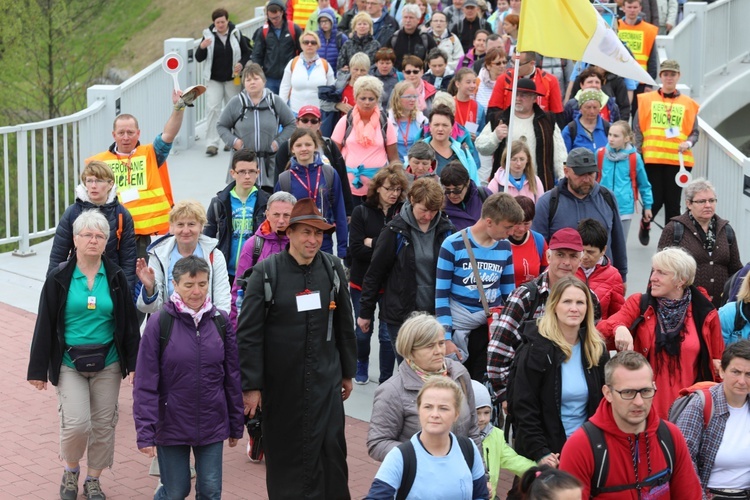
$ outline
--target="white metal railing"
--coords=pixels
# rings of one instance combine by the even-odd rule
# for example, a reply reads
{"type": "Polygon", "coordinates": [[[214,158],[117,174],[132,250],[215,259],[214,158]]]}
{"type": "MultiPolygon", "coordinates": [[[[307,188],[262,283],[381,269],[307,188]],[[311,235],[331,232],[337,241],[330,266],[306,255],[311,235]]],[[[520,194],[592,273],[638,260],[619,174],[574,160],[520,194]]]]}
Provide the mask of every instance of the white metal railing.
{"type": "MultiPolygon", "coordinates": [[[[119,85],[92,87],[88,89],[89,106],[84,110],[69,116],[41,122],[0,128],[0,157],[2,161],[0,193],[0,245],[18,243],[17,255],[30,255],[29,239],[52,234],[64,210],[72,201],[82,161],[110,144],[112,120],[121,112],[137,115],[144,140],[149,141],[160,132],[171,110],[165,103],[172,86],[172,79],[161,70],[158,60],[119,85]]],[[[750,40],[745,25],[750,16],[750,0],[720,0],[710,5],[698,1],[685,4],[685,18],[669,35],[657,37],[659,50],[670,58],[679,60],[682,67],[682,82],[690,87],[693,96],[702,97],[708,76],[734,71],[732,64],[750,55],[750,40]]],[[[702,136],[696,148],[696,176],[703,175],[715,184],[720,198],[722,215],[735,222],[738,238],[744,248],[750,248],[750,229],[738,222],[750,218],[750,197],[743,194],[742,186],[750,175],[750,161],[703,120],[698,120],[702,136]]],[[[165,42],[165,53],[176,51],[182,54],[188,68],[179,75],[181,88],[202,82],[203,64],[193,60],[200,39],[170,39],[165,42]]],[[[180,134],[175,141],[175,149],[188,149],[195,137],[195,126],[205,120],[205,99],[198,99],[195,107],[186,114],[180,134]]],[[[237,26],[249,37],[265,22],[262,8],[256,8],[256,17],[237,26]]]]}

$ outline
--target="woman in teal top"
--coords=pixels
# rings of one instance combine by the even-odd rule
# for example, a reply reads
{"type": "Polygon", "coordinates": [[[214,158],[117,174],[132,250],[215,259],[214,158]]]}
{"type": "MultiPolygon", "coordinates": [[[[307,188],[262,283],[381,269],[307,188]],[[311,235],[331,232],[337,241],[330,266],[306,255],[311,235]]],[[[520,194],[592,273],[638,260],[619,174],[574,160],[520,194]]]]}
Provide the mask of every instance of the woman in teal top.
{"type": "Polygon", "coordinates": [[[27,379],[38,390],[46,390],[48,381],[57,388],[60,419],[60,456],[66,463],[60,487],[60,499],[77,499],[79,484],[80,460],[86,452],[88,469],[84,484],[84,495],[91,499],[105,499],[99,481],[100,471],[113,465],[115,429],[118,417],[117,404],[121,380],[126,376],[133,380],[140,337],[134,305],[125,273],[103,255],[110,232],[108,220],[96,209],[83,211],[73,224],[74,255],[68,261],[59,265],[47,278],[42,291],[36,325],[32,341],[27,379]]]}

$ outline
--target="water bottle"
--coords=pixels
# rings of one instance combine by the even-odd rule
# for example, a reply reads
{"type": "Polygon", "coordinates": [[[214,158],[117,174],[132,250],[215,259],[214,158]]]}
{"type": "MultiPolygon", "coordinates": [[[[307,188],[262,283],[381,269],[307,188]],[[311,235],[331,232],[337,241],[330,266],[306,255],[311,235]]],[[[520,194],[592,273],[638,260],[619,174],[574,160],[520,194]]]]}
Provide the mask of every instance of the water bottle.
{"type": "Polygon", "coordinates": [[[240,312],[242,304],[244,297],[244,290],[240,288],[237,292],[237,297],[235,303],[237,314],[240,312]]]}
{"type": "Polygon", "coordinates": [[[489,331],[489,339],[491,340],[500,327],[499,317],[499,313],[495,312],[492,315],[492,320],[490,324],[489,331]]]}

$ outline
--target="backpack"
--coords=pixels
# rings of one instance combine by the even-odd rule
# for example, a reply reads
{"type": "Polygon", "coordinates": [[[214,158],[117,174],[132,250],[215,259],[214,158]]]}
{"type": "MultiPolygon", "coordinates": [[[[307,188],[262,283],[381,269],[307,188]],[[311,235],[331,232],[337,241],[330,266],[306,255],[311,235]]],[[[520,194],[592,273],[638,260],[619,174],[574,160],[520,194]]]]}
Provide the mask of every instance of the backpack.
{"type": "Polygon", "coordinates": [[[728,302],[736,301],[737,295],[743,279],[750,269],[750,264],[749,263],[729,277],[725,284],[721,297],[721,306],[728,302]]]}
{"type": "MultiPolygon", "coordinates": [[[[346,116],[346,127],[344,135],[342,139],[341,146],[341,151],[344,148],[347,138],[353,130],[353,126],[352,111],[349,111],[346,116]]],[[[380,125],[383,138],[383,142],[384,146],[387,145],[387,135],[388,119],[385,111],[381,110],[379,115],[380,119],[380,125]]]]}
{"type": "MultiPolygon", "coordinates": [[[[322,58],[319,58],[322,62],[325,73],[327,74],[329,70],[329,64],[326,59],[322,58]]],[[[297,56],[292,60],[291,65],[291,71],[293,72],[296,65],[300,58],[300,56],[297,56]]]]}
{"type": "MultiPolygon", "coordinates": [[[[574,140],[577,136],[578,127],[577,126],[577,120],[573,119],[572,121],[568,123],[567,127],[571,140],[574,140]]],[[[611,124],[606,120],[602,119],[605,135],[608,135],[611,124]]]]}
{"type": "MultiPolygon", "coordinates": [[[[428,33],[423,32],[419,34],[425,53],[423,57],[418,54],[413,54],[418,56],[422,60],[426,59],[426,56],[429,49],[429,44],[428,33]]],[[[390,40],[390,47],[395,50],[395,48],[398,36],[400,30],[397,30],[392,36],[390,40]]]]}
{"type": "MultiPolygon", "coordinates": [[[[244,120],[247,110],[250,109],[250,101],[248,96],[245,93],[241,92],[238,94],[239,98],[242,105],[242,109],[240,114],[237,119],[233,123],[231,129],[234,129],[238,122],[244,120]]],[[[279,127],[279,118],[278,113],[276,109],[276,104],[275,100],[277,96],[276,94],[271,94],[263,99],[269,99],[270,109],[276,120],[276,129],[280,128],[279,127]]]]}
{"type": "MultiPolygon", "coordinates": [[[[682,221],[674,220],[675,223],[673,229],[673,246],[679,246],[680,243],[684,234],[685,227],[682,221]]],[[[728,222],[725,227],[726,234],[728,245],[731,246],[735,243],[735,234],[733,229],[728,222]]]]}
{"type": "Polygon", "coordinates": [[[613,486],[603,486],[606,484],[609,470],[609,456],[603,431],[598,427],[589,421],[585,422],[582,426],[589,440],[594,460],[594,474],[591,479],[590,490],[590,498],[596,498],[599,494],[617,492],[645,487],[654,487],[668,483],[671,478],[674,467],[675,448],[672,436],[665,422],[660,419],[656,434],[667,464],[667,468],[637,483],[613,486]]]}
{"type": "Polygon", "coordinates": [[[701,400],[701,405],[703,409],[703,425],[704,431],[707,427],[709,422],[713,416],[714,412],[712,397],[709,390],[712,386],[716,385],[717,382],[708,381],[698,382],[689,387],[681,389],[679,393],[680,396],[674,401],[668,412],[668,421],[675,423],[690,401],[695,397],[701,400]]]}
{"type": "MultiPolygon", "coordinates": [[[[332,210],[335,205],[334,190],[334,185],[335,171],[332,166],[322,162],[321,167],[327,189],[328,207],[332,210]]],[[[286,170],[280,174],[278,180],[280,190],[291,193],[291,174],[290,170],[286,170]]],[[[322,188],[319,186],[318,191],[322,188]]],[[[321,212],[325,213],[322,209],[321,212]]]]}
{"type": "MultiPolygon", "coordinates": [[[[398,500],[405,500],[407,497],[413,485],[416,474],[417,466],[417,458],[413,443],[409,440],[397,446],[402,455],[403,459],[403,468],[401,484],[398,489],[395,498],[398,500]]],[[[455,436],[470,472],[472,470],[475,458],[475,452],[473,443],[468,437],[462,436],[455,436]]]]}
{"type": "Polygon", "coordinates": [[[252,273],[254,268],[258,262],[266,240],[255,235],[253,237],[253,250],[251,263],[253,264],[245,270],[242,275],[235,278],[235,283],[237,283],[239,290],[243,290],[243,295],[246,291],[248,279],[252,273]]]}
{"type": "MultiPolygon", "coordinates": [[[[287,28],[293,41],[296,46],[296,38],[297,36],[295,28],[296,26],[294,22],[287,20],[287,28]]],[[[267,22],[263,25],[262,32],[262,37],[265,43],[270,27],[267,22]]]]}
{"type": "MultiPolygon", "coordinates": [[[[548,214],[548,230],[552,225],[553,219],[558,207],[559,201],[559,193],[560,191],[559,186],[554,186],[550,191],[550,200],[548,214]]],[[[600,192],[605,201],[612,210],[615,217],[619,218],[619,213],[613,194],[606,188],[600,185],[600,192]]]]}
{"type": "MultiPolygon", "coordinates": [[[[631,183],[634,195],[634,201],[637,202],[639,192],[637,186],[637,156],[636,152],[629,153],[629,171],[631,183]]],[[[604,156],[606,152],[606,147],[602,147],[597,150],[597,165],[598,167],[597,182],[601,182],[603,165],[604,156]]]]}
{"type": "MultiPolygon", "coordinates": [[[[174,317],[162,308],[159,313],[160,345],[160,357],[164,351],[171,336],[174,322],[174,317]]],[[[219,313],[211,317],[220,335],[222,342],[224,342],[226,335],[227,321],[223,314],[219,313]]]]}

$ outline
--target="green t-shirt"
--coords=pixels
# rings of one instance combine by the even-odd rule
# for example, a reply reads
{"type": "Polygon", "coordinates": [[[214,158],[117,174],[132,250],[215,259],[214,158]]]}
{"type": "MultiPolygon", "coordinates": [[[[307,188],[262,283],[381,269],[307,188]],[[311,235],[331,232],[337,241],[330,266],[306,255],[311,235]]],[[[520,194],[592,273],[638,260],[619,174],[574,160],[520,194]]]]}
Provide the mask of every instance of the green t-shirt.
{"type": "MultiPolygon", "coordinates": [[[[105,344],[112,342],[115,328],[114,307],[108,286],[108,280],[102,263],[95,278],[92,290],[88,289],[87,278],[76,265],[68,292],[65,308],[65,340],[67,345],[98,344],[105,344]],[[90,296],[92,300],[92,307],[88,306],[90,296]]],[[[113,342],[105,361],[107,366],[119,360],[117,352],[113,342]]],[[[66,349],[63,358],[63,362],[67,367],[75,368],[71,358],[66,349]]]]}

